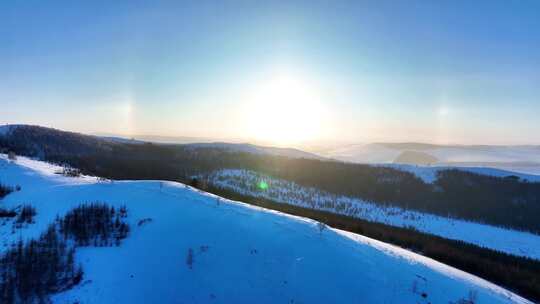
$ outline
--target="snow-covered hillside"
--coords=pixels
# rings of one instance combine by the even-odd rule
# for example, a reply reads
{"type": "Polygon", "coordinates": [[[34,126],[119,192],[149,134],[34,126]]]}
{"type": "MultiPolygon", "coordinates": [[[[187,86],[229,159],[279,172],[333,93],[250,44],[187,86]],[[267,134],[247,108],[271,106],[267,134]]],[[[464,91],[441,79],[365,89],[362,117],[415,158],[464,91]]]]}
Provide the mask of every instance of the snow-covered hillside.
{"type": "Polygon", "coordinates": [[[0,182],[12,185],[20,185],[22,189],[5,197],[0,203],[1,207],[12,208],[24,203],[33,205],[37,211],[34,223],[13,231],[10,224],[0,225],[0,251],[5,251],[11,243],[20,238],[26,239],[38,236],[54,218],[85,202],[102,201],[114,206],[127,205],[132,231],[119,247],[80,248],[75,258],[82,263],[85,274],[82,284],[52,297],[53,303],[313,303],[454,303],[474,297],[476,303],[531,303],[523,298],[483,280],[416,254],[361,236],[328,228],[323,229],[316,222],[227,200],[192,189],[180,183],[152,181],[103,181],[90,177],[73,178],[54,174],[60,168],[21,157],[12,164],[3,155],[0,160],[0,182]]]}
{"type": "Polygon", "coordinates": [[[221,170],[210,175],[209,182],[218,187],[231,190],[247,195],[269,199],[277,202],[291,204],[312,209],[323,210],[398,227],[412,227],[420,231],[450,239],[458,240],[514,255],[527,257],[540,260],[540,235],[508,229],[500,228],[494,226],[404,209],[398,207],[384,206],[372,203],[356,198],[335,195],[313,188],[300,186],[292,182],[273,178],[252,171],[240,170],[221,170]],[[258,186],[262,182],[266,183],[264,189],[260,189],[258,186]]]}
{"type": "Polygon", "coordinates": [[[380,164],[379,166],[391,167],[392,168],[412,173],[427,183],[434,183],[437,179],[437,173],[442,170],[457,170],[495,177],[503,177],[514,176],[519,177],[522,181],[526,180],[530,182],[540,182],[540,175],[520,173],[501,169],[485,167],[470,167],[448,166],[426,166],[402,164],[380,164]]]}

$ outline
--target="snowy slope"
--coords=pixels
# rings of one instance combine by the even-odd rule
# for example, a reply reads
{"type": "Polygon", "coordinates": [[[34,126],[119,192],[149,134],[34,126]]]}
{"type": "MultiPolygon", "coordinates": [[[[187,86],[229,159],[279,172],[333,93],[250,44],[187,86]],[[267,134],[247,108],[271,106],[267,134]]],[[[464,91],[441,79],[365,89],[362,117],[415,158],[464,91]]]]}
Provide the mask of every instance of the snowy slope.
{"type": "Polygon", "coordinates": [[[14,207],[24,202],[32,204],[37,210],[36,223],[12,233],[10,225],[0,225],[0,251],[5,250],[7,244],[18,239],[37,236],[56,216],[81,203],[99,200],[114,205],[127,204],[132,231],[120,247],[82,248],[77,251],[77,260],[81,262],[85,270],[84,282],[73,289],[54,296],[53,303],[218,303],[451,303],[476,293],[477,303],[532,303],[512,293],[471,275],[390,245],[357,235],[333,229],[326,229],[320,232],[316,222],[218,198],[210,194],[202,193],[178,183],[149,181],[103,182],[91,177],[69,178],[53,174],[59,168],[20,157],[16,163],[9,163],[3,155],[0,160],[0,180],[6,183],[22,185],[22,190],[7,196],[0,204],[5,207],[14,207]],[[192,270],[185,262],[189,248],[195,253],[192,270]],[[138,226],[138,220],[152,218],[151,222],[138,226]]]}
{"type": "Polygon", "coordinates": [[[301,186],[289,181],[273,178],[251,171],[230,169],[218,171],[210,175],[209,181],[215,186],[247,195],[269,199],[277,202],[336,213],[398,227],[413,227],[419,231],[450,239],[463,241],[468,243],[518,256],[522,256],[540,260],[540,235],[497,227],[490,225],[420,212],[401,208],[371,203],[357,198],[342,196],[337,196],[314,188],[301,186]],[[256,186],[261,180],[268,184],[268,189],[261,191],[256,186]]]}
{"type": "Polygon", "coordinates": [[[461,171],[465,171],[488,176],[499,177],[517,176],[522,180],[527,180],[530,182],[540,182],[540,175],[520,173],[501,169],[485,167],[471,167],[449,166],[426,166],[402,164],[380,164],[379,166],[385,166],[412,173],[427,183],[432,183],[436,181],[437,177],[437,172],[444,170],[456,169],[461,171]]]}

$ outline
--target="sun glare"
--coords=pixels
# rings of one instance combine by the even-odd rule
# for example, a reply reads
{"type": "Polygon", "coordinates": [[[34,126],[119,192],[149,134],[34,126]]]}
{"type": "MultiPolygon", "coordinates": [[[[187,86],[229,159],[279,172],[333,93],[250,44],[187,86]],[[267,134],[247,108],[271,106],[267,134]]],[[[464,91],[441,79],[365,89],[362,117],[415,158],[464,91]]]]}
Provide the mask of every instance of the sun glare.
{"type": "Polygon", "coordinates": [[[305,80],[288,73],[281,73],[254,87],[248,99],[248,108],[245,114],[247,121],[248,134],[254,139],[279,145],[293,144],[317,138],[321,131],[321,122],[323,114],[320,101],[320,97],[315,86],[311,85],[305,80]]]}

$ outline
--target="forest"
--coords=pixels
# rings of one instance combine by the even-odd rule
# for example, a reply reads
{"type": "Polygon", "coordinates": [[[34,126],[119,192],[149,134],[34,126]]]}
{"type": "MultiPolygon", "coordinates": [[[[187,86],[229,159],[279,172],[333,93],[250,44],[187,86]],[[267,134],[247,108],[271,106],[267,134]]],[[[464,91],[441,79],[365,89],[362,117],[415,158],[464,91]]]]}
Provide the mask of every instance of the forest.
{"type": "MultiPolygon", "coordinates": [[[[5,304],[18,303],[46,303],[50,295],[70,288],[80,283],[83,278],[84,272],[81,265],[76,265],[74,255],[78,247],[87,246],[117,246],[129,234],[129,226],[124,220],[127,215],[127,211],[125,207],[117,209],[102,203],[82,204],[68,213],[63,217],[58,219],[38,238],[24,242],[20,240],[0,256],[0,302],[5,304]]],[[[20,218],[28,219],[35,211],[31,206],[25,206],[21,212],[20,218]]]]}
{"type": "Polygon", "coordinates": [[[0,185],[0,199],[4,197],[10,193],[14,191],[15,190],[11,187],[1,184],[0,185]]]}
{"type": "Polygon", "coordinates": [[[238,152],[216,148],[187,145],[172,145],[145,143],[127,143],[108,140],[96,137],[38,127],[15,128],[10,137],[0,137],[0,150],[5,153],[12,151],[19,155],[34,157],[79,169],[81,173],[115,179],[156,179],[189,182],[192,177],[224,169],[247,169],[294,182],[303,186],[314,187],[334,194],[355,197],[377,204],[389,205],[462,219],[471,220],[508,228],[540,233],[540,222],[537,217],[540,212],[540,183],[535,183],[510,176],[505,178],[488,176],[457,170],[439,170],[438,179],[432,184],[426,183],[413,174],[388,167],[348,163],[338,161],[295,158],[238,152]]]}

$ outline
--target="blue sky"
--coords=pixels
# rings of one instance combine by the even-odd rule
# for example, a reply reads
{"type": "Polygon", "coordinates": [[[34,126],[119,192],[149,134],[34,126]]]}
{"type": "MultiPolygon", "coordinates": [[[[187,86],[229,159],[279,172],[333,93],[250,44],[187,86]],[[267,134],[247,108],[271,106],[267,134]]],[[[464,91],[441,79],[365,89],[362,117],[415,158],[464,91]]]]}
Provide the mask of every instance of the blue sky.
{"type": "Polygon", "coordinates": [[[444,143],[540,143],[540,2],[536,1],[410,1],[49,1],[1,1],[0,9],[0,123],[29,123],[85,132],[198,136],[255,140],[287,144],[310,140],[373,141],[420,141],[444,143]]]}

